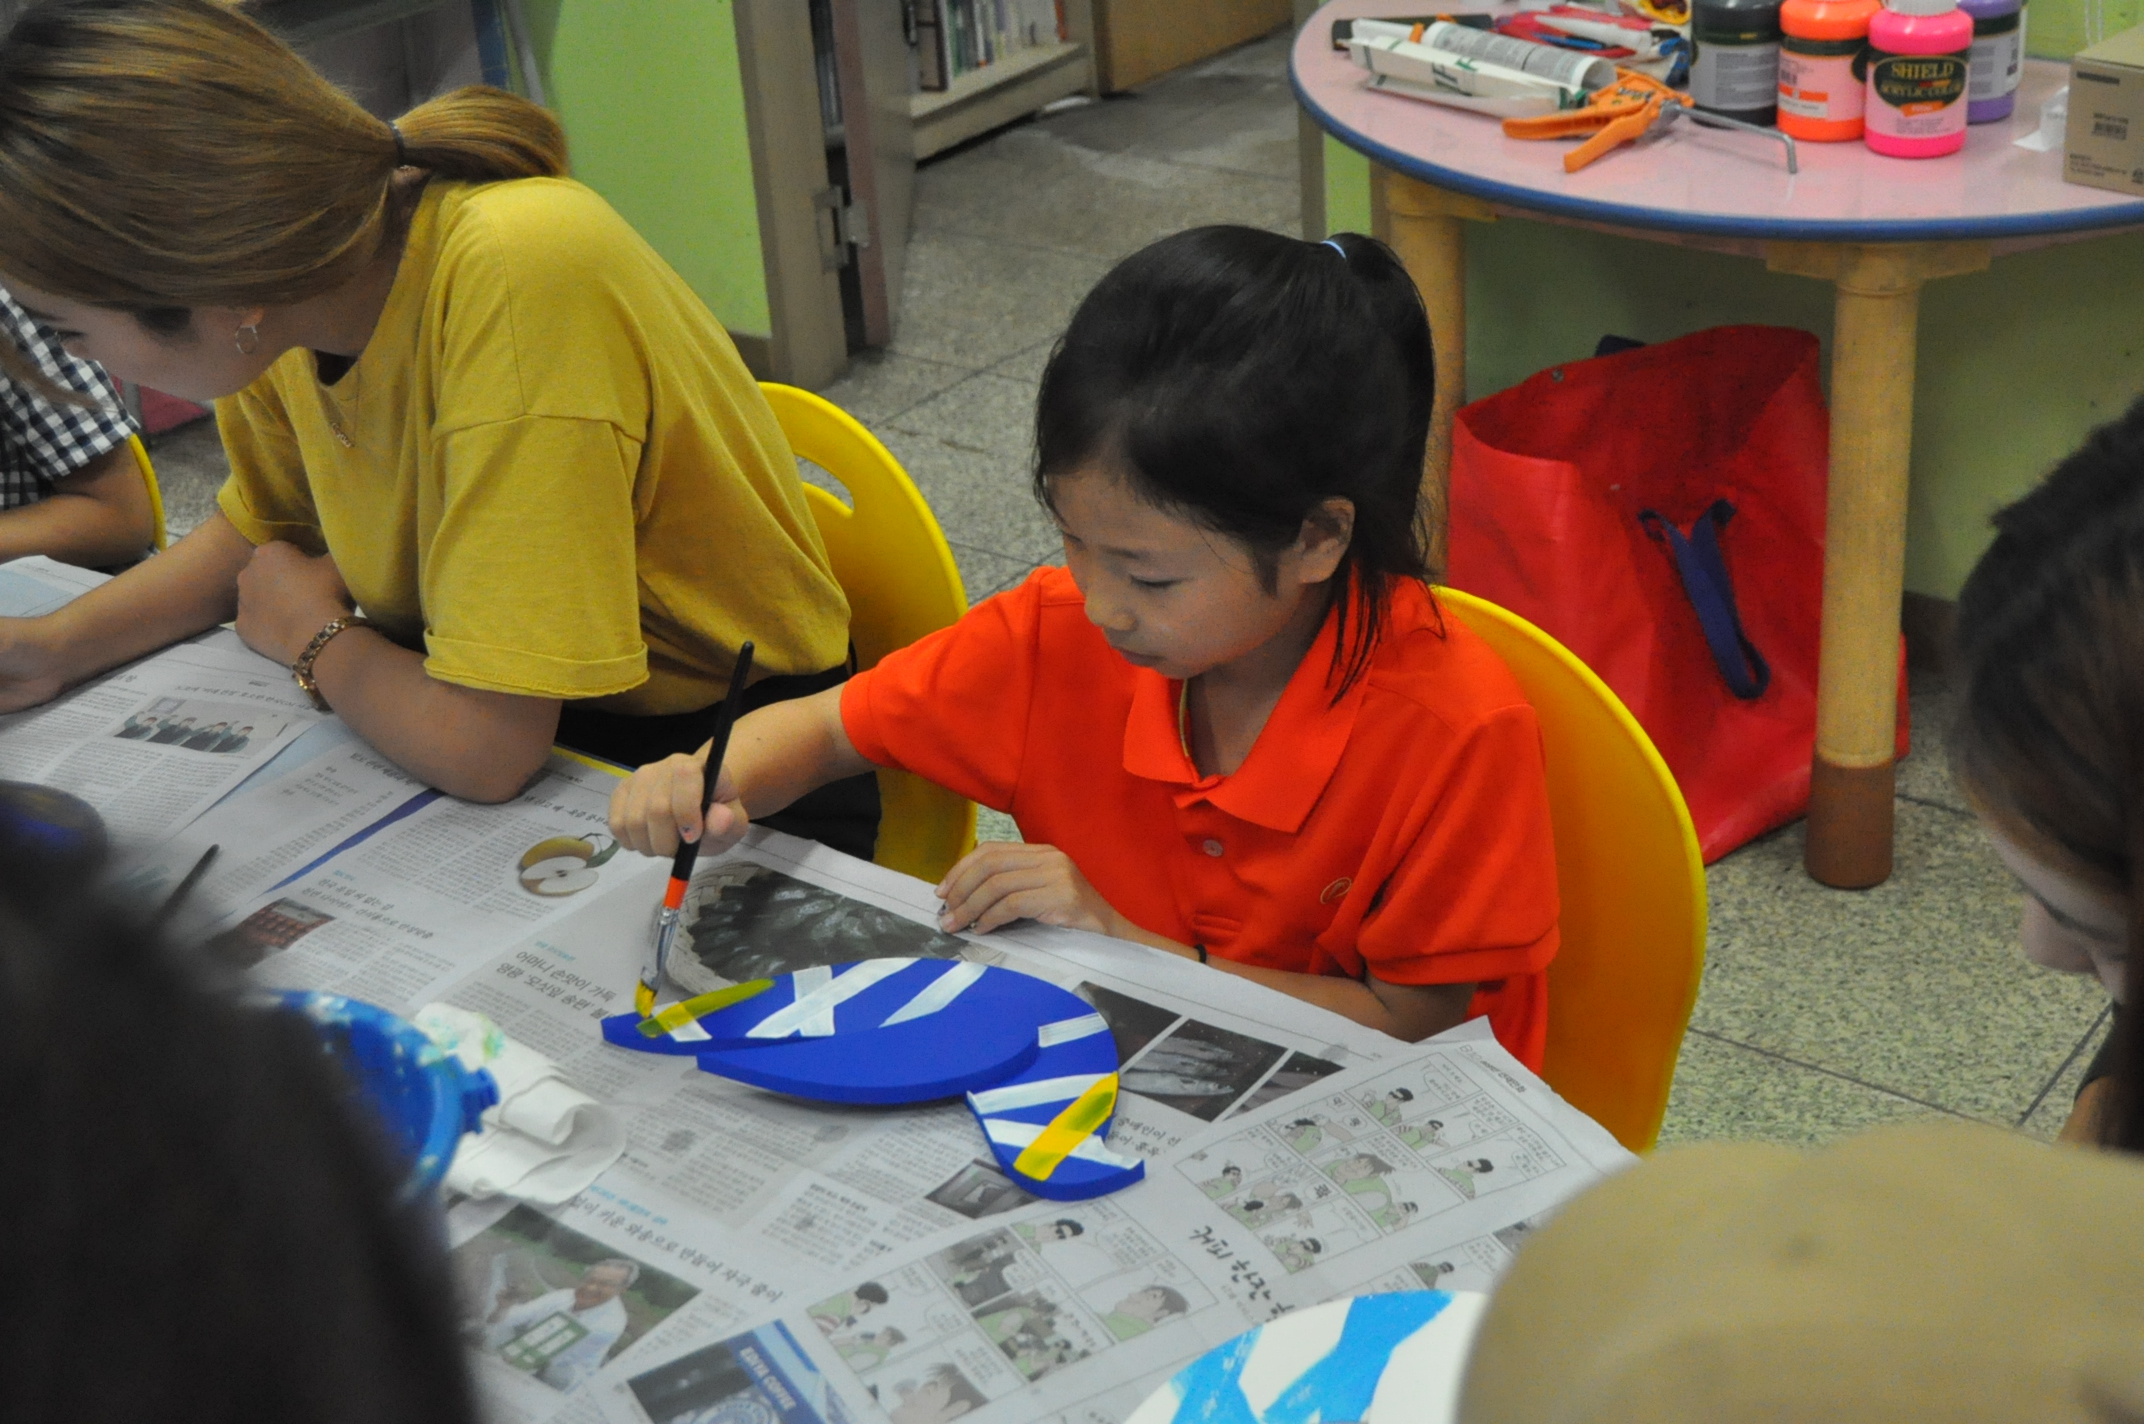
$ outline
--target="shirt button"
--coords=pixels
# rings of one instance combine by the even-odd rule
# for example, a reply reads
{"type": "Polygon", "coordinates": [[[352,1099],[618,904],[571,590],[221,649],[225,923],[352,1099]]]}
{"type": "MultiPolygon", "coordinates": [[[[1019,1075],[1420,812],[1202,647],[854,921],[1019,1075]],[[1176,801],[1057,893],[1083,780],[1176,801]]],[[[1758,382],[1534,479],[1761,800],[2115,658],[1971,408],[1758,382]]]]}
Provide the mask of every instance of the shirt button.
{"type": "Polygon", "coordinates": [[[1207,855],[1213,857],[1219,857],[1223,855],[1225,849],[1223,844],[1220,840],[1210,838],[1204,841],[1202,848],[1207,855]]]}

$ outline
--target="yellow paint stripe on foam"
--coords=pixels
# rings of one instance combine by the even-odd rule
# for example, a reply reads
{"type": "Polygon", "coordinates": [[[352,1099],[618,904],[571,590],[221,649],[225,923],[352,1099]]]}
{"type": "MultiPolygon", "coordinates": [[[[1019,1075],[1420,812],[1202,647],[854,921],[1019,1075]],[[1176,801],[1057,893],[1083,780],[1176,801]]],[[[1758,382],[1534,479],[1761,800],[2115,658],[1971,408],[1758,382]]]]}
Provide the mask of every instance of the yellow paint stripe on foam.
{"type": "Polygon", "coordinates": [[[1118,1079],[1114,1073],[1103,1076],[1056,1116],[1035,1140],[1020,1153],[1013,1164],[1016,1172],[1037,1180],[1047,1181],[1064,1159],[1110,1117],[1117,1097],[1118,1079]]]}
{"type": "Polygon", "coordinates": [[[773,987],[772,979],[757,979],[682,1001],[646,1018],[637,1026],[640,1033],[649,1038],[658,1038],[706,1015],[757,996],[773,987]]]}

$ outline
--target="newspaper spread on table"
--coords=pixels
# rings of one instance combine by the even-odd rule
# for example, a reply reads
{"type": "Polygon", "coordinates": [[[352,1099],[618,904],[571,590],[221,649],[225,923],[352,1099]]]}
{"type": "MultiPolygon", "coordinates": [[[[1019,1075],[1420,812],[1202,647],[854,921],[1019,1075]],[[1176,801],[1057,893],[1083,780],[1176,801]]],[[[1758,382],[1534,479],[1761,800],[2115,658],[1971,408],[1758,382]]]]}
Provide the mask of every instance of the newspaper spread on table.
{"type": "Polygon", "coordinates": [[[585,1194],[551,1211],[502,1202],[461,1202],[449,1218],[470,1343],[494,1418],[663,1424],[719,1418],[743,1394],[784,1419],[1023,1423],[1048,1416],[1115,1424],[1162,1378],[1208,1347],[1284,1310],[1359,1291],[1488,1285],[1526,1229],[1572,1191],[1629,1159],[1607,1134],[1554,1096],[1474,1023],[1427,1045],[1405,1045],[1264,988],[1134,946],[1030,925],[982,938],[941,935],[924,884],[769,831],[699,867],[686,908],[688,976],[708,985],[876,955],[960,956],[1040,974],[1093,1002],[1118,1039],[1125,1091],[1111,1143],[1147,1159],[1148,1180],[1115,1197],[1069,1205],[1033,1200],[1000,1172],[964,1106],[860,1110],[794,1101],[698,1072],[689,1059],[625,1053],[600,1041],[597,1020],[626,1006],[667,864],[618,852],[567,894],[539,898],[521,874],[538,841],[580,837],[597,860],[609,774],[559,758],[521,801],[502,809],[433,802],[225,918],[248,934],[264,980],[356,991],[403,1012],[432,997],[487,1014],[626,1116],[627,1154],[585,1194]]]}
{"type": "MultiPolygon", "coordinates": [[[[182,643],[92,680],[39,707],[0,716],[0,780],[36,781],[77,795],[100,812],[115,845],[123,850],[149,847],[187,826],[320,718],[283,669],[238,645],[234,636],[182,643]]],[[[21,616],[49,611],[102,579],[39,557],[0,565],[0,612],[21,616]]]]}
{"type": "MultiPolygon", "coordinates": [[[[962,957],[1039,974],[1093,1003],[1117,1039],[1124,1091],[1110,1142],[1145,1159],[1147,1179],[1117,1195],[1070,1205],[1033,1199],[1000,1172],[965,1106],[852,1109],[789,1100],[699,1072],[690,1059],[629,1053],[602,1042],[597,1020],[627,1007],[668,864],[620,849],[604,829],[613,771],[560,753],[514,802],[480,807],[426,791],[332,721],[313,729],[240,790],[131,863],[136,883],[166,883],[213,843],[224,853],[194,894],[194,924],[264,983],[335,990],[405,1013],[434,998],[486,1014],[624,1117],[628,1150],[590,1189],[561,1207],[461,1200],[447,1217],[468,1342],[494,1420],[591,1424],[845,1424],[849,1421],[1116,1424],[1172,1371],[1250,1325],[1339,1294],[1490,1284],[1522,1235],[1569,1195],[1631,1157],[1473,1024],[1412,1046],[1244,980],[1131,944],[1025,924],[982,937],[940,934],[928,885],[764,829],[698,867],[687,902],[679,978],[697,987],[878,955],[962,957]]],[[[129,687],[170,686],[214,665],[230,697],[245,676],[230,648],[194,644],[122,670],[129,687]]],[[[68,767],[21,753],[24,719],[0,719],[0,764],[68,767]]],[[[119,694],[82,723],[124,721],[119,694]]]]}

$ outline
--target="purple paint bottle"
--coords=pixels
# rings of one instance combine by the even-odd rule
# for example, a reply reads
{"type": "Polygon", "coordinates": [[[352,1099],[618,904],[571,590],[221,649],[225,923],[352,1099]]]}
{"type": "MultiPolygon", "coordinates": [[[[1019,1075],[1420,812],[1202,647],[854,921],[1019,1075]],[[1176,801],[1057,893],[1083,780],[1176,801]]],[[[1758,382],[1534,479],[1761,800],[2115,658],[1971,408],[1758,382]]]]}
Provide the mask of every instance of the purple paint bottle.
{"type": "Polygon", "coordinates": [[[2023,0],[1959,0],[1959,8],[1972,17],[1974,26],[1968,93],[1968,122],[1976,124],[2006,119],[2012,114],[2022,69],[2024,33],[2023,0]]]}

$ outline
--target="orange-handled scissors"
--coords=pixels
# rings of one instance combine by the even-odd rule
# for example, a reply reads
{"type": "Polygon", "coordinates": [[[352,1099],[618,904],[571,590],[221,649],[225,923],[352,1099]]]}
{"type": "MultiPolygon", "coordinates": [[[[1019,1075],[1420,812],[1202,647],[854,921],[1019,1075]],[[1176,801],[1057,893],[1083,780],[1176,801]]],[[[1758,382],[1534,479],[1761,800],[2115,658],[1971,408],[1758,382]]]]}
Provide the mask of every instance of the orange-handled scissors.
{"type": "Polygon", "coordinates": [[[1623,143],[1634,142],[1672,114],[1669,109],[1690,105],[1690,98],[1660,82],[1633,70],[1619,68],[1617,81],[1593,94],[1582,109],[1541,116],[1504,119],[1502,128],[1506,136],[1519,139],[1549,139],[1591,134],[1585,142],[1563,156],[1565,172],[1573,174],[1623,143]]]}

